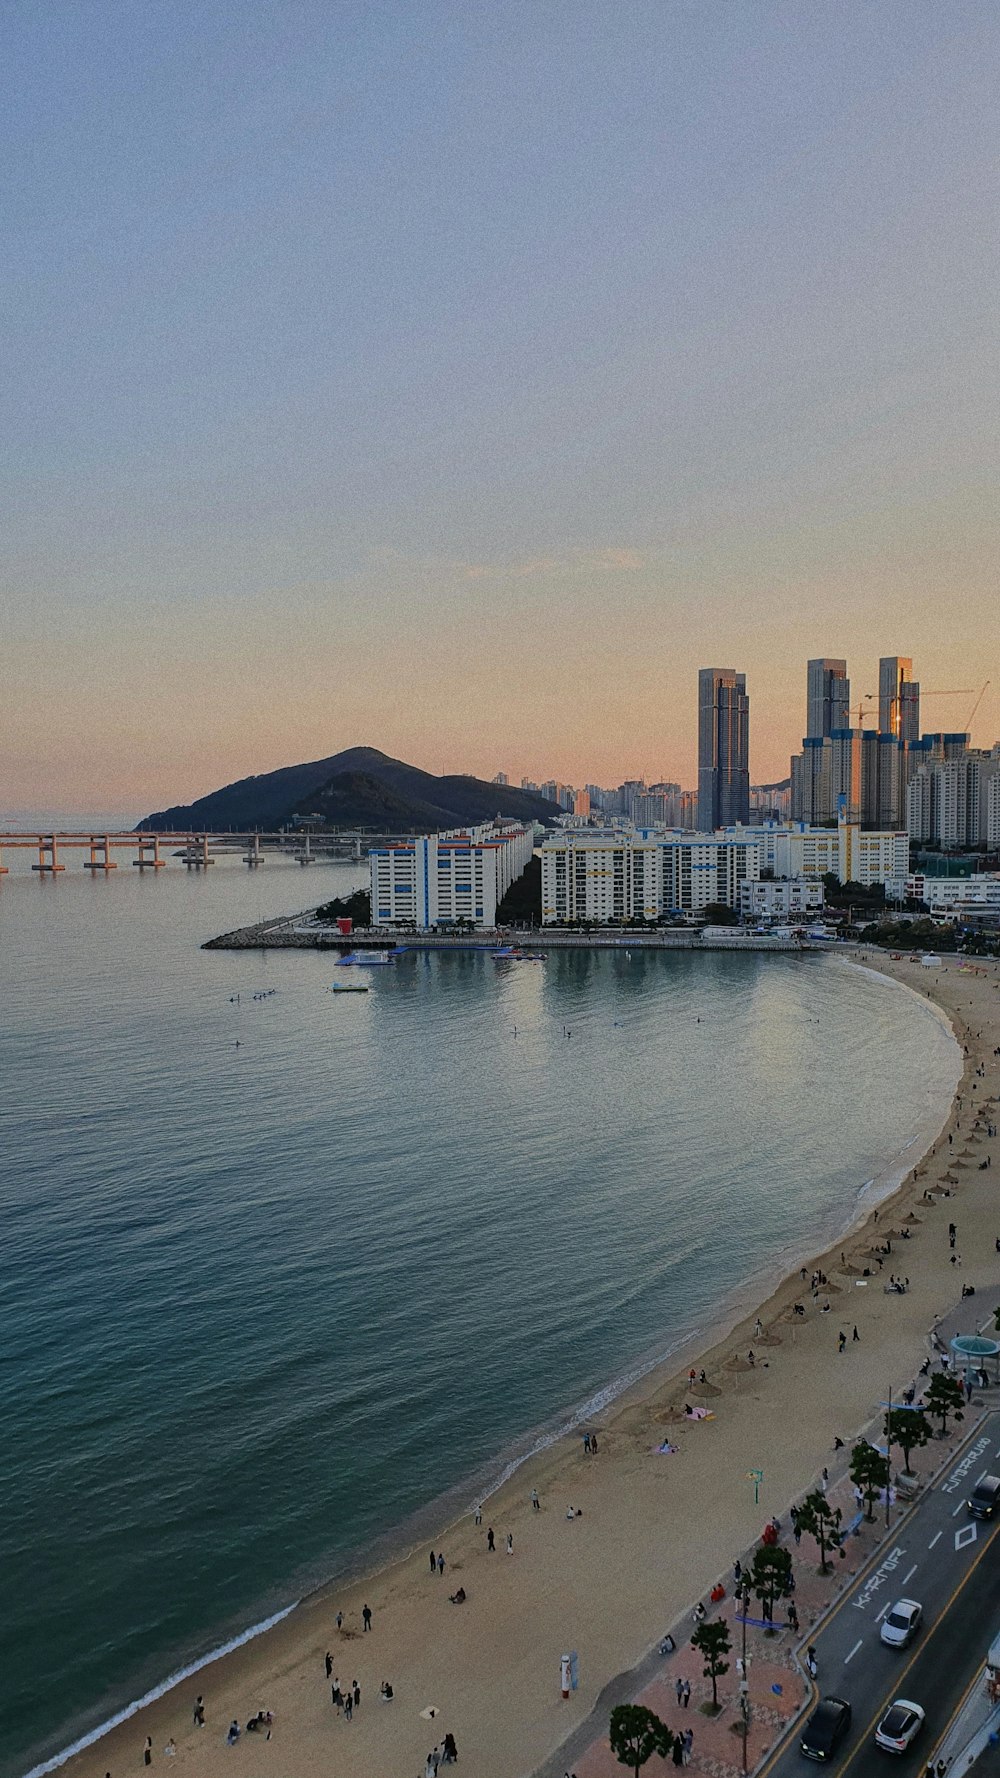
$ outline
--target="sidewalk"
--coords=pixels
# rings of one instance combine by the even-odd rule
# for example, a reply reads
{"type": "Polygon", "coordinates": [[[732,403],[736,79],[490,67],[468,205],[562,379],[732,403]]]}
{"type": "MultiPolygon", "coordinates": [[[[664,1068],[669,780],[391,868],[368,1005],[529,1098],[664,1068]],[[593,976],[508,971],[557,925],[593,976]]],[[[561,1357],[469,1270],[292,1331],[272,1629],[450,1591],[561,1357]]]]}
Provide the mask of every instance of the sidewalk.
{"type": "MultiPolygon", "coordinates": [[[[742,1778],[742,1740],[737,1659],[741,1652],[743,1627],[736,1617],[732,1571],[719,1578],[727,1596],[715,1607],[706,1599],[709,1619],[723,1617],[730,1627],[729,1671],[718,1680],[719,1714],[711,1716],[711,1681],[703,1676],[703,1660],[689,1639],[695,1625],[691,1614],[671,1629],[677,1650],[661,1658],[655,1650],[635,1671],[606,1686],[587,1723],[540,1770],[535,1778],[560,1778],[568,1771],[576,1778],[619,1778],[622,1770],[607,1740],[608,1717],[614,1704],[631,1700],[652,1710],[676,1733],[691,1728],[694,1737],[689,1766],[711,1778],[742,1778]],[[691,1693],[687,1709],[677,1700],[677,1679],[690,1681],[691,1693]]],[[[841,1549],[827,1553],[831,1572],[820,1577],[818,1546],[805,1534],[796,1547],[788,1514],[782,1519],[780,1542],[793,1553],[794,1599],[801,1625],[797,1633],[786,1627],[783,1602],[779,1602],[772,1634],[748,1622],[746,1647],[751,1717],[748,1732],[747,1769],[751,1774],[783,1736],[793,1718],[813,1698],[813,1686],[798,1661],[818,1623],[886,1541],[890,1546],[907,1505],[901,1499],[892,1510],[892,1528],[886,1533],[883,1506],[877,1508],[874,1523],[863,1519],[844,1539],[841,1549]]],[[[967,1437],[972,1409],[964,1422],[913,1455],[918,1494],[967,1437]]],[[[828,1482],[827,1497],[841,1509],[845,1529],[858,1519],[858,1508],[846,1469],[851,1446],[836,1455],[843,1468],[828,1482]]],[[[874,1442],[881,1434],[881,1417],[865,1430],[874,1442]]],[[[759,1613],[759,1602],[752,1600],[751,1613],[759,1613]]],[[[739,1558],[746,1567],[752,1550],[739,1558]]]]}

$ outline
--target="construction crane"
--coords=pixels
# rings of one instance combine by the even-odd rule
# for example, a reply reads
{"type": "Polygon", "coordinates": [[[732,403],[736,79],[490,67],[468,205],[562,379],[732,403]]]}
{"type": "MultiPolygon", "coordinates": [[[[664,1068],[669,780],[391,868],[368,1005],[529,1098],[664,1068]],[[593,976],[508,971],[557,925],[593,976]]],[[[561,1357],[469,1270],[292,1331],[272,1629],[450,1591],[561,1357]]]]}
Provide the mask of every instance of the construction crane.
{"type": "MultiPolygon", "coordinates": [[[[927,698],[942,696],[973,696],[976,688],[951,688],[938,690],[920,691],[921,704],[927,698]]],[[[979,691],[963,732],[970,732],[972,723],[991,681],[987,679],[979,691]]],[[[875,700],[876,694],[865,694],[864,702],[858,705],[856,713],[859,727],[863,726],[864,718],[874,713],[865,709],[863,704],[875,700]]]]}

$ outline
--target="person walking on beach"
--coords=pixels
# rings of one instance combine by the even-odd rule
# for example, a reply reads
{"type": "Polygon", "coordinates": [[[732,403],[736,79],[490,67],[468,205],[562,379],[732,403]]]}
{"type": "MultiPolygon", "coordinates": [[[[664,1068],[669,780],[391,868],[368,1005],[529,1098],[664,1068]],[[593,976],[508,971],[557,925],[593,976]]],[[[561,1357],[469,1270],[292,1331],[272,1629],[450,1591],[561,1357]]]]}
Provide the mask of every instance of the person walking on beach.
{"type": "Polygon", "coordinates": [[[358,1681],[355,1678],[352,1689],[354,1708],[359,1710],[361,1699],[361,1689],[358,1681]]]}
{"type": "Polygon", "coordinates": [[[477,1527],[481,1526],[482,1518],[482,1508],[480,1502],[475,1505],[474,1522],[477,1527]]]}
{"type": "Polygon", "coordinates": [[[353,1697],[349,1687],[344,1695],[344,1712],[345,1720],[351,1721],[353,1713],[353,1697]]]}
{"type": "Polygon", "coordinates": [[[487,1530],[487,1546],[488,1552],[495,1552],[495,1538],[493,1529],[490,1526],[487,1530]]]}
{"type": "Polygon", "coordinates": [[[367,1632],[371,1630],[372,1614],[371,1610],[367,1603],[363,1607],[362,1614],[364,1631],[367,1632]]]}
{"type": "Polygon", "coordinates": [[[143,1751],[143,1760],[144,1766],[149,1767],[152,1762],[152,1741],[150,1736],[146,1736],[143,1751]]]}
{"type": "Polygon", "coordinates": [[[847,1340],[844,1332],[840,1330],[838,1337],[838,1352],[842,1355],[845,1351],[847,1340]]]}
{"type": "Polygon", "coordinates": [[[852,1341],[855,1342],[860,1342],[860,1337],[857,1325],[855,1324],[853,1328],[852,1341]]]}
{"type": "Polygon", "coordinates": [[[199,1694],[196,1698],[195,1704],[193,1710],[193,1724],[197,1727],[205,1726],[205,1712],[203,1695],[199,1694]]]}
{"type": "Polygon", "coordinates": [[[513,1553],[513,1538],[512,1533],[508,1532],[506,1543],[506,1553],[511,1557],[513,1553]]]}
{"type": "Polygon", "coordinates": [[[445,1565],[445,1560],[443,1553],[439,1552],[437,1559],[437,1568],[439,1576],[443,1576],[445,1565]]]}
{"type": "Polygon", "coordinates": [[[532,1507],[535,1512],[540,1511],[540,1501],[537,1489],[532,1487],[530,1498],[532,1507]]]}
{"type": "Polygon", "coordinates": [[[338,1632],[342,1629],[343,1623],[343,1612],[338,1610],[335,1620],[335,1624],[338,1632]]]}
{"type": "Polygon", "coordinates": [[[331,1689],[332,1702],[338,1715],[340,1715],[343,1703],[343,1694],[337,1677],[333,1678],[331,1689]]]}
{"type": "Polygon", "coordinates": [[[329,1681],[332,1676],[332,1655],[328,1650],[325,1656],[325,1676],[329,1681]]]}
{"type": "Polygon", "coordinates": [[[432,1575],[436,1573],[437,1565],[437,1556],[432,1548],[429,1553],[429,1564],[432,1575]]]}

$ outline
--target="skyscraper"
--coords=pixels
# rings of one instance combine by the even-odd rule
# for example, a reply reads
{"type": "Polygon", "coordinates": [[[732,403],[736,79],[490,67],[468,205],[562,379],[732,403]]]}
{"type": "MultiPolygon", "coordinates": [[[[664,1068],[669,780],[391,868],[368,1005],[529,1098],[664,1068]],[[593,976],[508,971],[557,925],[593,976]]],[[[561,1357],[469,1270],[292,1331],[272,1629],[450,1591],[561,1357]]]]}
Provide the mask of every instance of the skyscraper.
{"type": "Polygon", "coordinates": [[[828,737],[835,730],[848,728],[850,721],[850,691],[846,660],[822,658],[808,661],[807,670],[807,715],[806,738],[828,737]]]}
{"type": "Polygon", "coordinates": [[[919,683],[912,681],[912,659],[900,657],[881,657],[879,665],[879,732],[892,735],[898,740],[911,743],[919,739],[919,683]]]}
{"type": "Polygon", "coordinates": [[[749,706],[745,675],[732,669],[707,668],[699,671],[698,829],[705,832],[739,823],[747,824],[749,819],[749,706]]]}

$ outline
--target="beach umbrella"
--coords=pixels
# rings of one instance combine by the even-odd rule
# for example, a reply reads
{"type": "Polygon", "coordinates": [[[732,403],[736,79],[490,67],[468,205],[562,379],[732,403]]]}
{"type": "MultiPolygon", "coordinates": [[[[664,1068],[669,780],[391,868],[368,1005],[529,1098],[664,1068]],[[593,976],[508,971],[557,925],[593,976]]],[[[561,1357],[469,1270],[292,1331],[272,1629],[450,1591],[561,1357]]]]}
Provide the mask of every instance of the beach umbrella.
{"type": "Polygon", "coordinates": [[[953,1184],[957,1183],[957,1176],[950,1171],[941,1176],[943,1177],[941,1183],[953,1184]]]}
{"type": "Polygon", "coordinates": [[[911,1225],[920,1223],[921,1219],[911,1210],[904,1218],[904,1222],[911,1225]]]}
{"type": "Polygon", "coordinates": [[[726,1361],[725,1369],[736,1372],[746,1372],[753,1369],[748,1360],[737,1354],[735,1354],[726,1361]]]}
{"type": "Polygon", "coordinates": [[[768,1327],[762,1335],[757,1343],[771,1347],[778,1346],[782,1344],[781,1336],[775,1331],[773,1327],[768,1327]]]}
{"type": "Polygon", "coordinates": [[[704,1398],[721,1395],[722,1391],[718,1386],[706,1381],[705,1383],[697,1382],[689,1388],[689,1394],[704,1398]]]}

